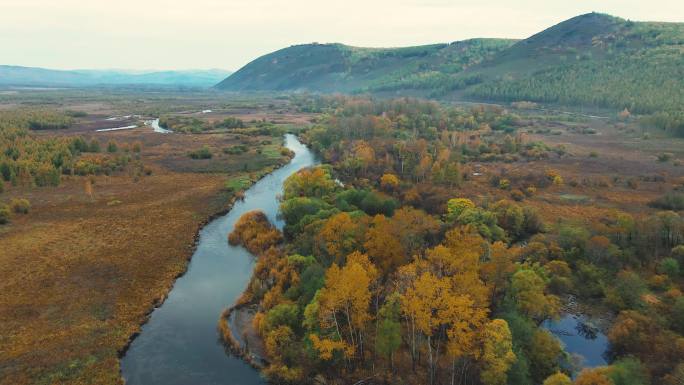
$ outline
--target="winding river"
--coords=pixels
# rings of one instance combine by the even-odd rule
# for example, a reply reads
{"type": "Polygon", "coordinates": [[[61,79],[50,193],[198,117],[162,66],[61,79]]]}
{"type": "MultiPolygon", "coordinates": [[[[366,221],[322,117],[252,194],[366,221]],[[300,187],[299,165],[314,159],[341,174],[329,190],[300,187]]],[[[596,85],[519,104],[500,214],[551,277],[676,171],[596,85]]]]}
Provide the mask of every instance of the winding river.
{"type": "Polygon", "coordinates": [[[216,326],[222,310],[232,304],[242,292],[250,279],[254,264],[253,258],[244,248],[231,246],[227,243],[227,235],[241,215],[251,210],[261,209],[278,228],[282,228],[283,222],[277,218],[278,208],[277,196],[282,192],[283,182],[292,173],[316,163],[314,155],[292,135],[288,134],[285,139],[287,146],[296,154],[290,163],[263,178],[246,191],[245,200],[236,202],[229,213],[211,222],[201,230],[198,244],[185,275],[178,279],[163,305],[153,311],[149,320],[142,328],[141,334],[134,340],[121,362],[122,375],[127,385],[222,384],[246,385],[265,384],[258,372],[242,360],[227,353],[220,339],[216,326]]]}

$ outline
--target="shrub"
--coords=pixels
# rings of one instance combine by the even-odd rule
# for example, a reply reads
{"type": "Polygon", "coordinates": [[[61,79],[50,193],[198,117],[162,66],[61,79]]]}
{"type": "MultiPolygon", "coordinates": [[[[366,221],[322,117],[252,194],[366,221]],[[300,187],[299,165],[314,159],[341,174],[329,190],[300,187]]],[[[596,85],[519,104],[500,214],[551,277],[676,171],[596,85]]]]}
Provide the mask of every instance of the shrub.
{"type": "Polygon", "coordinates": [[[670,192],[655,200],[649,203],[650,206],[656,208],[666,210],[684,210],[684,194],[678,193],[670,192]]]}
{"type": "Polygon", "coordinates": [[[112,141],[111,141],[108,143],[107,150],[109,153],[115,153],[118,151],[118,147],[116,143],[112,141]]]}
{"type": "Polygon", "coordinates": [[[511,191],[511,197],[516,201],[520,201],[524,200],[525,196],[525,195],[521,190],[517,189],[511,191]]]}
{"type": "Polygon", "coordinates": [[[197,150],[188,153],[188,156],[193,159],[208,159],[212,158],[212,154],[207,146],[203,146],[203,147],[197,150]]]}
{"type": "Polygon", "coordinates": [[[100,151],[100,143],[96,139],[92,139],[88,147],[88,152],[97,153],[101,152],[100,151]]]}
{"type": "Polygon", "coordinates": [[[244,153],[248,151],[248,147],[245,145],[234,145],[236,146],[228,147],[223,149],[223,152],[227,154],[238,155],[244,153]]]}
{"type": "Polygon", "coordinates": [[[9,222],[10,216],[10,209],[6,205],[0,204],[0,224],[5,224],[9,222]]]}
{"type": "Polygon", "coordinates": [[[659,162],[663,163],[668,161],[671,160],[673,155],[670,153],[662,153],[657,156],[658,163],[659,162]]]}
{"type": "Polygon", "coordinates": [[[672,279],[679,275],[680,271],[680,267],[678,261],[673,258],[664,258],[660,263],[658,267],[659,272],[668,276],[672,279]]]}
{"type": "Polygon", "coordinates": [[[30,210],[30,202],[26,199],[12,199],[10,205],[13,211],[16,213],[24,214],[28,214],[30,210]]]}
{"type": "Polygon", "coordinates": [[[672,323],[675,330],[680,333],[684,335],[684,297],[680,297],[676,299],[674,304],[672,308],[672,323]]]}

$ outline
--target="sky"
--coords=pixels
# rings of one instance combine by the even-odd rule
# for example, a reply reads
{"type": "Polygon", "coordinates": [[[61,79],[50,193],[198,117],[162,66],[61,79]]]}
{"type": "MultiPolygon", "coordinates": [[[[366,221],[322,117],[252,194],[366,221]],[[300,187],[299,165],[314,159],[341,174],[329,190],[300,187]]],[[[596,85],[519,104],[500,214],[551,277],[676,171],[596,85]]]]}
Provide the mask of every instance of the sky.
{"type": "Polygon", "coordinates": [[[661,21],[684,22],[684,7],[681,0],[516,0],[349,0],[341,1],[317,0],[0,0],[0,64],[19,65],[63,69],[185,69],[218,68],[234,71],[259,56],[294,44],[336,42],[365,47],[389,47],[448,42],[477,37],[524,38],[576,15],[596,11],[638,21],[661,21]]]}

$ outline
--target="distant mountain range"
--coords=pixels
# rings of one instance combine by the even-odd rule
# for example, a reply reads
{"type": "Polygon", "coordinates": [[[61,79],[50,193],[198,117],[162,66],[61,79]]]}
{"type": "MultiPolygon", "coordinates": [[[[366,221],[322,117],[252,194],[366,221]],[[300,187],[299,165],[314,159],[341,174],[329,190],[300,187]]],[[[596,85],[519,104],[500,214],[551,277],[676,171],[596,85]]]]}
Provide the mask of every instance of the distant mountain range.
{"type": "Polygon", "coordinates": [[[71,87],[101,86],[134,85],[180,86],[195,87],[211,87],[232,73],[231,72],[217,69],[203,70],[155,71],[96,70],[57,70],[40,68],[16,66],[0,65],[0,85],[9,86],[48,86],[71,87]]]}
{"type": "Polygon", "coordinates": [[[399,48],[360,48],[337,44],[310,44],[293,46],[257,58],[218,84],[216,88],[232,91],[300,91],[389,94],[401,96],[410,95],[443,98],[461,98],[508,101],[523,100],[572,105],[586,105],[642,112],[650,112],[662,110],[677,111],[684,109],[684,23],[634,22],[603,14],[591,13],[572,18],[523,40],[499,39],[472,39],[453,43],[399,48]]]}

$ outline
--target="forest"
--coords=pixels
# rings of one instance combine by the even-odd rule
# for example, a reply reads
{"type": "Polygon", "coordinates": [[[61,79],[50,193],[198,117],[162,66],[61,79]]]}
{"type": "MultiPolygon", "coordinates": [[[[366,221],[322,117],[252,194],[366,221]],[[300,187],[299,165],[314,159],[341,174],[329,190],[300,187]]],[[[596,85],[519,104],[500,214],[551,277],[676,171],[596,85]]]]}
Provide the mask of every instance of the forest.
{"type": "Polygon", "coordinates": [[[677,204],[683,195],[676,191],[640,211],[599,210],[587,217],[580,213],[548,221],[537,207],[536,195],[562,187],[568,178],[551,168],[514,175],[492,174],[478,195],[467,187],[487,162],[524,162],[565,157],[565,149],[530,140],[520,128],[520,117],[498,107],[451,107],[413,99],[380,100],[336,96],[316,101],[300,100],[304,108],[322,111],[314,126],[301,135],[323,160],[323,165],[296,172],[285,182],[280,211],[286,225],[281,234],[258,212],[245,214],[229,237],[232,244],[242,244],[258,257],[254,275],[239,304],[257,308],[251,324],[263,341],[267,376],[275,382],[298,383],[337,378],[342,382],[511,385],[518,384],[603,384],[612,385],[680,384],[684,373],[684,305],[682,267],[684,260],[684,219],[677,204]],[[607,366],[583,369],[543,325],[562,314],[570,300],[604,312],[611,321],[605,331],[610,343],[607,366]]]}
{"type": "Polygon", "coordinates": [[[51,111],[29,111],[18,110],[0,112],[0,177],[13,185],[36,186],[59,186],[62,175],[91,175],[108,174],[124,170],[129,164],[141,173],[143,168],[139,155],[142,145],[138,143],[117,144],[114,140],[105,145],[96,139],[87,140],[80,136],[38,137],[31,130],[53,129],[70,124],[71,118],[62,113],[51,111]]]}

